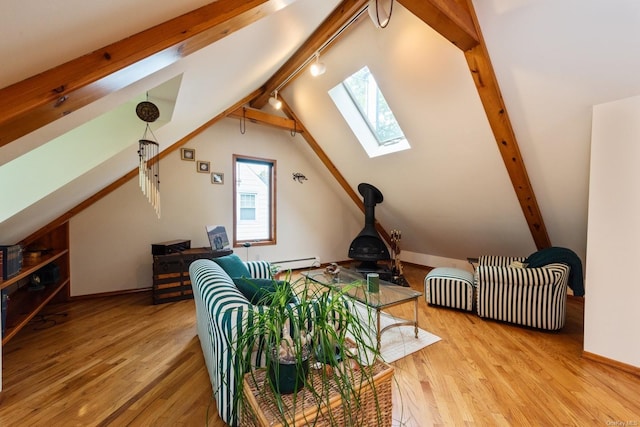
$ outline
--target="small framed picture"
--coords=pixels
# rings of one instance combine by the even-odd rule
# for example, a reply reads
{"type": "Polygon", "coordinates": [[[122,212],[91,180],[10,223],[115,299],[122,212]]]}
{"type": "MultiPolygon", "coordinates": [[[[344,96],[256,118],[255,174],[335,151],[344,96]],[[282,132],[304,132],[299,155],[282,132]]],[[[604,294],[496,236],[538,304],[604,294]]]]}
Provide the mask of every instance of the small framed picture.
{"type": "Polygon", "coordinates": [[[181,159],[184,160],[191,161],[195,161],[195,149],[187,148],[181,148],[181,159]]]}
{"type": "Polygon", "coordinates": [[[197,161],[197,172],[204,173],[209,173],[210,171],[210,162],[208,161],[197,161]]]}
{"type": "Polygon", "coordinates": [[[211,182],[214,184],[223,184],[224,182],[224,174],[219,172],[213,172],[211,175],[211,182]]]}

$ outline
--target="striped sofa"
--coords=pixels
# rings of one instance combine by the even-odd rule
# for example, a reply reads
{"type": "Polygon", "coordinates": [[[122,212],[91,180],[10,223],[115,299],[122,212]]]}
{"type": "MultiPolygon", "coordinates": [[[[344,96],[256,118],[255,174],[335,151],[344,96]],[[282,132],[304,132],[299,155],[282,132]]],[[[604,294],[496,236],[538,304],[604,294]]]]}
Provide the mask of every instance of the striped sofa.
{"type": "MultiPolygon", "coordinates": [[[[197,332],[199,337],[220,417],[228,424],[234,426],[238,424],[238,415],[235,398],[236,378],[240,378],[242,374],[235,371],[243,369],[242,355],[238,354],[236,337],[241,333],[243,326],[248,324],[254,312],[268,308],[252,305],[235,286],[232,280],[219,265],[208,259],[201,259],[193,262],[189,268],[196,309],[197,332]]],[[[253,278],[271,278],[270,264],[264,260],[245,262],[253,278]]],[[[264,352],[256,351],[251,354],[251,365],[264,366],[264,352]]]]}
{"type": "Polygon", "coordinates": [[[566,309],[567,287],[569,273],[569,267],[564,264],[555,263],[537,268],[525,268],[509,267],[513,261],[525,261],[520,257],[481,256],[476,271],[477,312],[479,316],[547,330],[556,330],[561,328],[565,325],[566,309]]]}

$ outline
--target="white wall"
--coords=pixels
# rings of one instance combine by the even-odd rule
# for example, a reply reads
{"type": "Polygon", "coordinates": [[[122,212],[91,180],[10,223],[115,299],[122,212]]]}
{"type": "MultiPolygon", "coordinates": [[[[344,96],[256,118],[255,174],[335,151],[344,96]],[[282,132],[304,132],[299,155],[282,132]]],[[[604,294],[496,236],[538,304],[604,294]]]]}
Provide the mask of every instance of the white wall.
{"type": "Polygon", "coordinates": [[[385,229],[402,231],[402,250],[445,258],[464,258],[483,254],[528,255],[535,251],[535,245],[500,155],[462,52],[396,2],[390,24],[383,30],[376,29],[369,19],[362,20],[334,47],[320,54],[328,69],[322,76],[313,77],[306,71],[282,91],[284,97],[354,189],[361,182],[370,182],[383,192],[384,202],[376,206],[376,218],[385,229]],[[331,89],[365,65],[369,67],[411,146],[408,150],[370,159],[328,94],[331,89]]]}
{"type": "MultiPolygon", "coordinates": [[[[442,267],[456,268],[468,271],[472,273],[474,272],[474,267],[465,259],[459,259],[436,256],[436,255],[423,254],[409,251],[401,250],[400,257],[402,261],[420,265],[428,266],[433,268],[442,267]]],[[[402,242],[401,247],[402,249],[402,242]]]]}
{"type": "MultiPolygon", "coordinates": [[[[197,173],[195,162],[181,160],[179,150],[160,162],[162,217],[158,220],[134,179],[72,219],[70,225],[72,296],[150,287],[152,283],[152,267],[151,244],[174,239],[190,239],[193,247],[209,246],[204,225],[220,224],[226,226],[228,234],[232,235],[232,154],[238,154],[275,159],[277,163],[277,244],[273,246],[256,246],[249,249],[249,259],[283,260],[318,255],[323,263],[347,259],[348,245],[364,225],[364,216],[311,151],[300,135],[293,137],[287,132],[247,123],[246,134],[240,135],[238,120],[225,119],[207,130],[185,146],[196,150],[196,160],[211,161],[211,171],[224,173],[225,181],[223,185],[212,184],[210,174],[197,173]],[[309,179],[301,184],[292,179],[293,172],[301,172],[309,179]]],[[[244,260],[247,252],[243,247],[234,250],[244,260]]],[[[133,149],[130,156],[137,156],[133,149]]]]}
{"type": "Polygon", "coordinates": [[[593,110],[587,249],[584,336],[584,351],[640,368],[640,341],[637,330],[640,299],[640,282],[635,268],[640,257],[640,169],[637,164],[640,159],[640,97],[634,97],[595,106],[593,110]]]}

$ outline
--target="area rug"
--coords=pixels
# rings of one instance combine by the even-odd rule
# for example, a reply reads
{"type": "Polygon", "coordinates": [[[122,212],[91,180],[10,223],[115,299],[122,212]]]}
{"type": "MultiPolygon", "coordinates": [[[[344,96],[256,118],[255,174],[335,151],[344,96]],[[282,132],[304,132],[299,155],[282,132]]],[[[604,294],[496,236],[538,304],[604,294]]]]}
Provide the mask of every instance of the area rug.
{"type": "MultiPolygon", "coordinates": [[[[420,328],[418,330],[418,338],[415,337],[413,326],[392,327],[381,334],[381,348],[380,352],[383,360],[388,363],[393,362],[424,348],[441,340],[441,338],[420,328]]],[[[384,329],[387,325],[401,321],[406,321],[406,319],[398,319],[382,311],[381,316],[381,329],[384,329]]],[[[369,318],[366,312],[367,309],[358,302],[355,307],[361,315],[361,319],[369,318]]],[[[375,311],[372,311],[372,317],[375,318],[375,311]]]]}

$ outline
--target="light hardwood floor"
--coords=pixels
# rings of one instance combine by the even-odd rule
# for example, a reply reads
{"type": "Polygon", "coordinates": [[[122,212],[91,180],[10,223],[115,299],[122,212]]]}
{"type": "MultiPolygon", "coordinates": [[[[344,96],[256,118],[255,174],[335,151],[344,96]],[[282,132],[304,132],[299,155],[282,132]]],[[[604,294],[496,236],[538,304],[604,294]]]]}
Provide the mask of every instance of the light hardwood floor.
{"type": "MultiPolygon", "coordinates": [[[[49,307],[48,313],[65,312],[67,316],[51,316],[58,321],[56,325],[34,324],[21,332],[3,348],[3,390],[0,408],[0,425],[23,426],[222,426],[211,397],[212,392],[195,329],[194,305],[192,300],[153,306],[149,293],[77,301],[49,307]]],[[[394,425],[413,426],[577,426],[640,425],[640,377],[582,358],[583,305],[581,300],[569,298],[567,325],[561,332],[549,333],[481,319],[470,313],[428,306],[421,298],[419,309],[419,326],[441,337],[441,341],[394,363],[395,371],[394,400],[394,425]]],[[[406,276],[414,289],[422,290],[426,269],[410,265],[405,267],[406,276]]],[[[400,306],[393,313],[403,314],[400,306]]]]}

